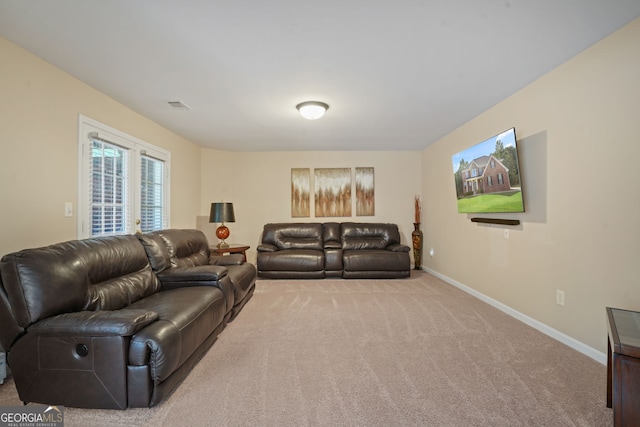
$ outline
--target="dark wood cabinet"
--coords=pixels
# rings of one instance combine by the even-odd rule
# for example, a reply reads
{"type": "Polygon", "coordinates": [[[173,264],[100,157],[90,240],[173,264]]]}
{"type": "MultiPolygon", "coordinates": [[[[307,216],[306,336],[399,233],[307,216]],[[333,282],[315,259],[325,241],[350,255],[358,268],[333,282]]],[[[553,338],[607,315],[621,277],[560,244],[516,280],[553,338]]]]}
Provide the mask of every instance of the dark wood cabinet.
{"type": "Polygon", "coordinates": [[[611,308],[607,308],[608,338],[607,381],[607,406],[613,408],[614,420],[614,426],[637,426],[640,422],[640,312],[611,308]]]}

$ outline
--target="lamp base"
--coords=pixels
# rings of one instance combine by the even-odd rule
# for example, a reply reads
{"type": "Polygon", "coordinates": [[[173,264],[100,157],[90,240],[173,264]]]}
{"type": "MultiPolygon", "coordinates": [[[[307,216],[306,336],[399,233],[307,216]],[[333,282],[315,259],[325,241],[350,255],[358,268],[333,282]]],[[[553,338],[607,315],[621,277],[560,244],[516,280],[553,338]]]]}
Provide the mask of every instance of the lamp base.
{"type": "Polygon", "coordinates": [[[230,233],[230,232],[229,228],[224,225],[224,223],[223,222],[216,230],[216,235],[220,240],[220,241],[217,246],[219,248],[227,248],[230,246],[224,241],[229,237],[230,233]]]}

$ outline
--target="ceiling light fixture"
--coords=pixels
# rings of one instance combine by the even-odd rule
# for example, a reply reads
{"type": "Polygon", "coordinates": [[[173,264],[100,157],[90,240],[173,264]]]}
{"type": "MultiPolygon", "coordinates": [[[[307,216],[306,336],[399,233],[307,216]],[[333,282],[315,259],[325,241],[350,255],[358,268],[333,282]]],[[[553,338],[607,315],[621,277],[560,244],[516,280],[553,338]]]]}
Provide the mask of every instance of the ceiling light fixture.
{"type": "Polygon", "coordinates": [[[329,107],[326,103],[315,101],[307,101],[301,103],[296,106],[302,117],[309,120],[315,120],[321,118],[329,107]]]}

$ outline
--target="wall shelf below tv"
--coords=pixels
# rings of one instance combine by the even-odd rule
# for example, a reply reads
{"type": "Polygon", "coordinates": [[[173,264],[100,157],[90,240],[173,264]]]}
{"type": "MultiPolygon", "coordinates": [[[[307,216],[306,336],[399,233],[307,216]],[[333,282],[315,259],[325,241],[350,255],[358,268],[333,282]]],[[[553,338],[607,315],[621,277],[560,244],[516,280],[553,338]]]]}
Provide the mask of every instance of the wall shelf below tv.
{"type": "Polygon", "coordinates": [[[475,217],[477,218],[472,218],[470,219],[472,222],[494,224],[507,225],[515,226],[520,224],[520,220],[509,219],[487,218],[475,217]]]}

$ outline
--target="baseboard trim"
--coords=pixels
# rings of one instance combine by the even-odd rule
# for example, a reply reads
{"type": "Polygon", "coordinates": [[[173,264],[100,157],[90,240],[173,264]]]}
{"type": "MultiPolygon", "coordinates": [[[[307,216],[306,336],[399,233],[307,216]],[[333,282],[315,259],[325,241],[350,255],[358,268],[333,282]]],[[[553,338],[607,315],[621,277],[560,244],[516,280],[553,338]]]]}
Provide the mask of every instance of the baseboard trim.
{"type": "Polygon", "coordinates": [[[557,340],[562,343],[587,356],[604,365],[607,363],[607,355],[545,324],[522,313],[459,282],[445,275],[426,267],[421,268],[427,272],[455,287],[479,299],[522,322],[557,340]]]}

